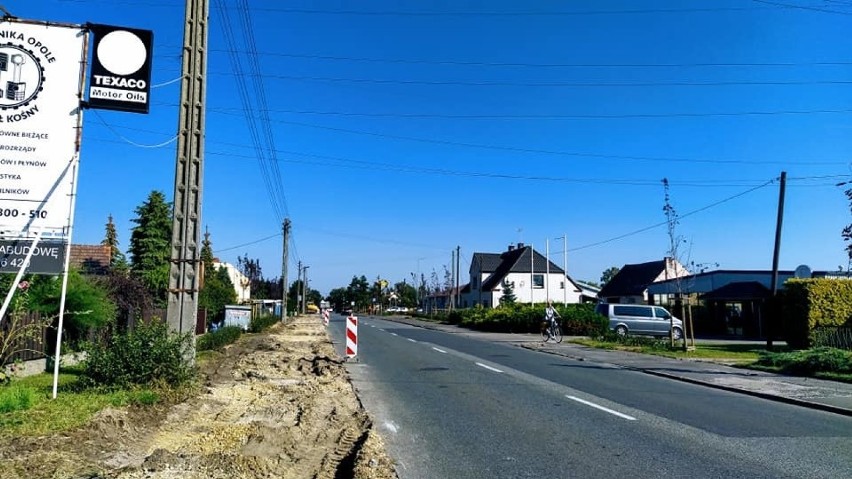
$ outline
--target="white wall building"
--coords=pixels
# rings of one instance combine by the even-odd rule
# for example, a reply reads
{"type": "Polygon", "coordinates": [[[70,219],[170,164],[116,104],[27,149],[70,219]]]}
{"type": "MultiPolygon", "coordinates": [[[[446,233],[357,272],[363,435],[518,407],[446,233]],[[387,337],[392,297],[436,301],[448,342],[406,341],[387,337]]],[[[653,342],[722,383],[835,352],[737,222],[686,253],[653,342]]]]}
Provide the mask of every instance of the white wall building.
{"type": "Polygon", "coordinates": [[[554,303],[581,303],[581,290],[573,280],[564,273],[563,269],[530,247],[520,243],[516,246],[512,244],[504,253],[474,253],[470,268],[470,283],[462,297],[462,307],[478,305],[488,308],[499,306],[507,285],[512,285],[516,303],[546,303],[548,299],[554,303]]]}
{"type": "Polygon", "coordinates": [[[237,302],[242,304],[249,302],[251,294],[250,281],[246,276],[241,273],[237,267],[229,263],[223,262],[214,262],[213,265],[214,269],[224,268],[227,272],[230,279],[234,286],[235,291],[237,295],[237,302]]]}

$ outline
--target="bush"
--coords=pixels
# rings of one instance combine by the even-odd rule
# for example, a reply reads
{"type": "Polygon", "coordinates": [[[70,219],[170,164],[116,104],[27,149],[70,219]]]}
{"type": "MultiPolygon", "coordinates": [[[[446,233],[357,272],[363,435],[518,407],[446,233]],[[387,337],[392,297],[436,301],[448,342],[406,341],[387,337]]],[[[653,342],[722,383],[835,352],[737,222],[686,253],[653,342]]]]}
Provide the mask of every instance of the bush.
{"type": "MultiPolygon", "coordinates": [[[[473,329],[500,332],[529,333],[538,333],[545,314],[545,305],[534,305],[512,304],[493,309],[487,309],[479,307],[455,311],[450,314],[458,320],[457,324],[473,329]]],[[[572,304],[565,306],[555,306],[561,317],[562,330],[565,335],[598,336],[605,333],[608,329],[608,322],[606,318],[596,313],[592,304],[572,304]]]]}
{"type": "Polygon", "coordinates": [[[250,324],[250,331],[256,333],[261,332],[279,322],[280,318],[274,315],[265,314],[252,318],[250,324]]]}
{"type": "Polygon", "coordinates": [[[777,368],[783,372],[796,375],[810,376],[820,372],[826,372],[848,374],[852,374],[852,352],[831,348],[815,348],[815,349],[781,353],[763,352],[755,364],[777,368]]]}
{"type": "Polygon", "coordinates": [[[795,349],[806,349],[814,344],[814,330],[823,327],[835,327],[842,326],[852,318],[852,281],[843,281],[827,279],[792,279],[785,282],[782,296],[783,306],[783,314],[784,336],[789,346],[795,349]]]}
{"type": "Polygon", "coordinates": [[[164,322],[157,321],[149,324],[143,324],[128,333],[113,336],[109,342],[87,343],[84,348],[87,353],[87,357],[83,364],[83,372],[84,380],[94,385],[128,387],[137,385],[144,386],[164,383],[170,386],[182,385],[194,378],[194,371],[189,362],[191,349],[192,333],[181,335],[171,333],[164,322]]]}
{"type": "Polygon", "coordinates": [[[242,329],[237,326],[226,326],[215,331],[207,333],[198,337],[196,340],[196,351],[217,350],[228,344],[234,343],[242,335],[242,329]]]}
{"type": "Polygon", "coordinates": [[[34,400],[35,394],[33,389],[27,387],[13,386],[3,387],[0,391],[0,413],[7,413],[20,410],[26,410],[30,408],[34,400]]]}

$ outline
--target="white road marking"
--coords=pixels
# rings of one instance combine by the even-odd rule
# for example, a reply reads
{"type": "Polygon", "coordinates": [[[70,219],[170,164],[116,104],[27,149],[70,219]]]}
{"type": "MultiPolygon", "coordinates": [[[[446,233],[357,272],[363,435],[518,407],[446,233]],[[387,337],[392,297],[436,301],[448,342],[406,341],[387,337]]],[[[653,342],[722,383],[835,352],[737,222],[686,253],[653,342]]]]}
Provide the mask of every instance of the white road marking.
{"type": "Polygon", "coordinates": [[[407,338],[408,341],[416,343],[417,341],[410,338],[407,338]]]}
{"type": "Polygon", "coordinates": [[[396,333],[389,333],[393,336],[398,336],[398,334],[396,333]]]}
{"type": "Polygon", "coordinates": [[[393,433],[397,433],[399,431],[398,430],[397,426],[393,424],[394,423],[388,421],[384,423],[385,428],[393,433]]]}
{"type": "Polygon", "coordinates": [[[606,412],[625,419],[630,420],[636,420],[636,418],[605,407],[599,405],[573,396],[566,395],[567,398],[606,412]]]}
{"type": "Polygon", "coordinates": [[[503,371],[484,364],[478,362],[474,363],[479,366],[494,372],[499,373],[503,373],[503,371]]]}
{"type": "Polygon", "coordinates": [[[444,350],[440,349],[436,347],[432,347],[432,349],[438,352],[445,354],[448,353],[444,350]]]}

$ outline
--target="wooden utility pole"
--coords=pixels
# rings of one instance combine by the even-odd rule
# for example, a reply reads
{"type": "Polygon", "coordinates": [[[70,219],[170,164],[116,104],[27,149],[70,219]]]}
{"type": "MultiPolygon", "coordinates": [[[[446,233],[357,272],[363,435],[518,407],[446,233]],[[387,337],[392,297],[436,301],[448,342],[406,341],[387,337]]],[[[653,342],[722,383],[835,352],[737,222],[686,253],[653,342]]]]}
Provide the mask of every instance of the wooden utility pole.
{"type": "Polygon", "coordinates": [[[197,314],[200,255],[199,247],[202,191],[206,88],[207,50],[209,5],[207,0],[186,0],[182,65],[181,98],[179,104],[179,125],[175,177],[173,222],[168,293],[167,322],[171,330],[181,334],[194,333],[197,314]]]}
{"type": "Polygon", "coordinates": [[[307,296],[308,289],[307,286],[307,271],[309,266],[305,265],[307,266],[303,266],[303,270],[302,293],[302,306],[301,310],[302,314],[306,314],[307,296]]]}
{"type": "Polygon", "coordinates": [[[773,260],[772,271],[772,284],[771,315],[770,320],[767,325],[767,341],[766,346],[767,350],[772,350],[773,346],[773,338],[775,330],[775,326],[780,320],[780,309],[778,306],[777,294],[778,284],[778,273],[783,217],[785,199],[786,181],[787,174],[782,170],[780,178],[779,196],[773,260]]]}
{"type": "Polygon", "coordinates": [[[287,315],[288,278],[289,238],[291,224],[289,218],[286,218],[283,223],[283,244],[282,267],[282,295],[281,316],[281,320],[285,322],[287,315]]]}

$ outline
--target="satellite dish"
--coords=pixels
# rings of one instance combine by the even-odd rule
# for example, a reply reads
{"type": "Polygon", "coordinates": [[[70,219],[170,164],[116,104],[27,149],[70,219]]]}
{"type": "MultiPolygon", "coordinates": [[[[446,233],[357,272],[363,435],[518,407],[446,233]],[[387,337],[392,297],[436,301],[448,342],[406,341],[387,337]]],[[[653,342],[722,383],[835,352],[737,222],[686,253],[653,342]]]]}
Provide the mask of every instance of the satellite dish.
{"type": "Polygon", "coordinates": [[[812,278],[812,272],[810,267],[806,265],[800,265],[795,269],[794,274],[794,278],[812,278]]]}

